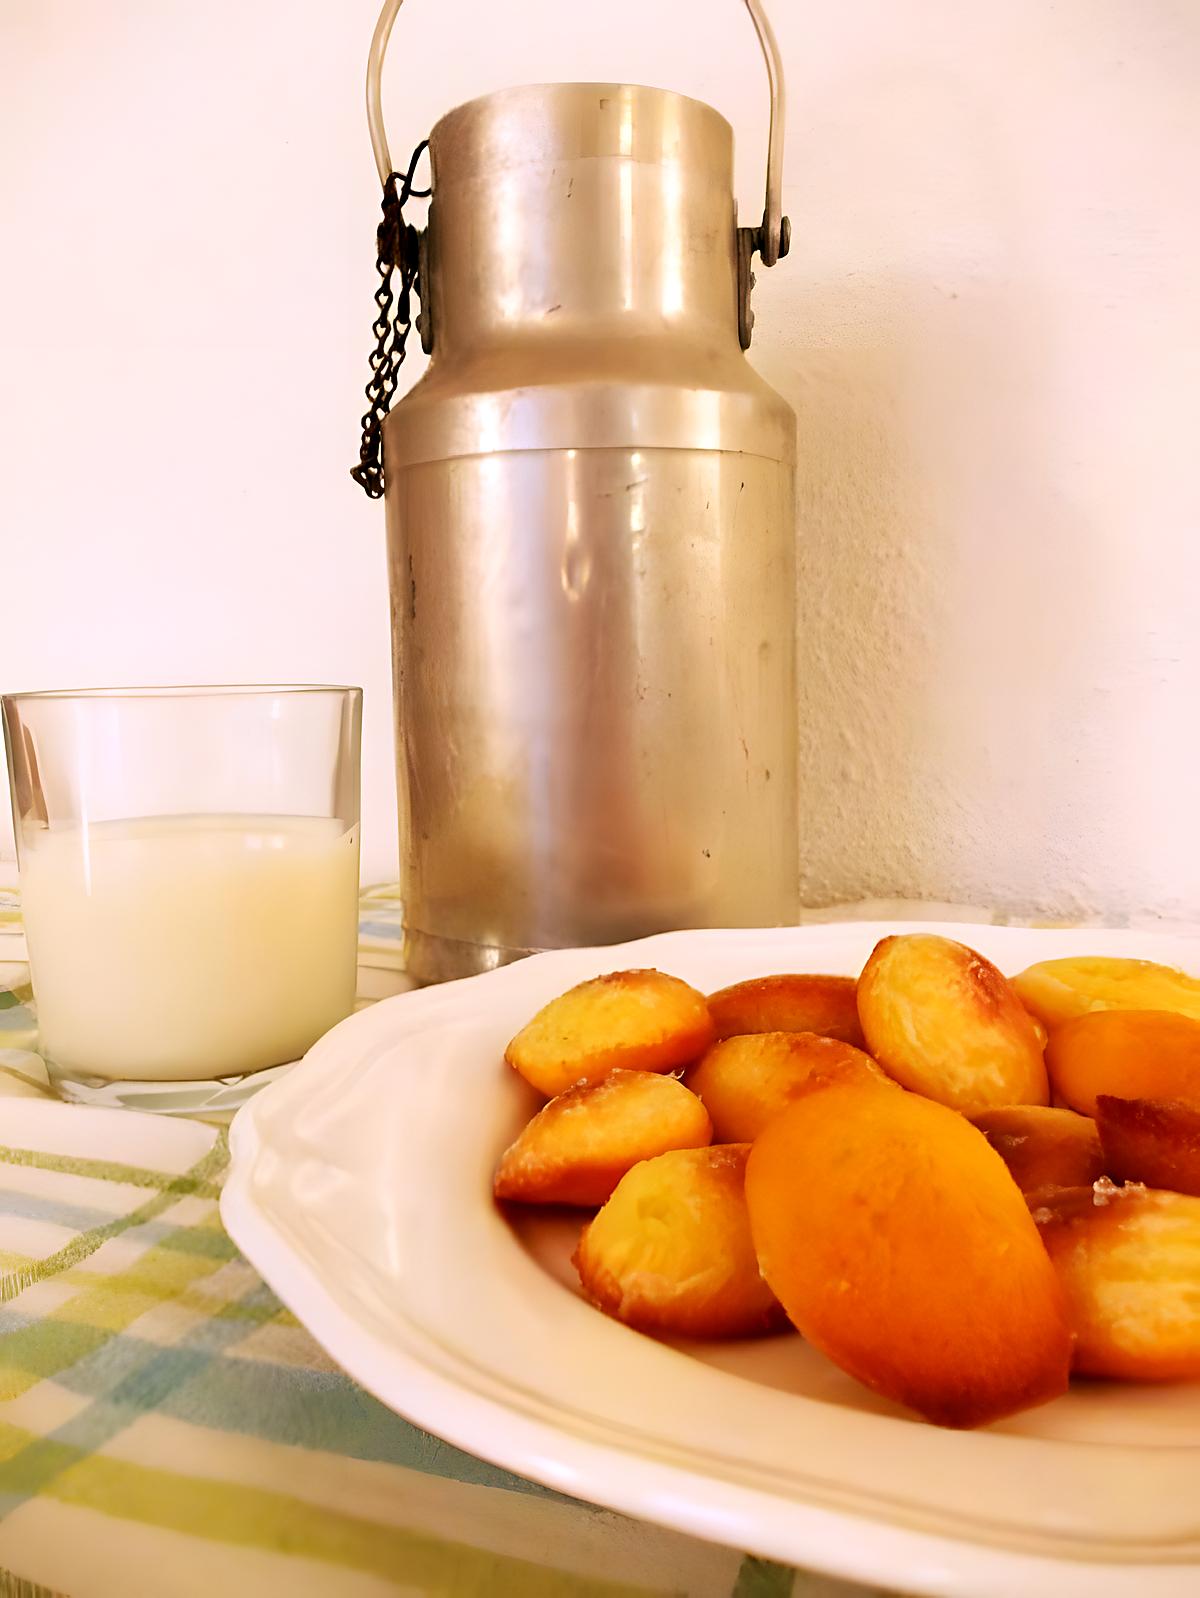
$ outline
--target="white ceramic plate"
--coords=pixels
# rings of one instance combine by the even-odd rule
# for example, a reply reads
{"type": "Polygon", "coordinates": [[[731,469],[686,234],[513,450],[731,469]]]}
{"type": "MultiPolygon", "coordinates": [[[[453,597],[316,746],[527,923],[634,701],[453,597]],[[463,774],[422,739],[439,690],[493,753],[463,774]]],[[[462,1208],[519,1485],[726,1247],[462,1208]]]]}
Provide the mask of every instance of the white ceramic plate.
{"type": "Polygon", "coordinates": [[[897,1589],[960,1598],[1193,1598],[1200,1589],[1200,1387],[1081,1384],[1056,1402],[976,1433],[952,1433],[917,1421],[860,1388],[794,1335],[734,1345],[665,1346],[605,1318],[576,1296],[567,1262],[575,1229],[562,1219],[534,1220],[514,1232],[489,1199],[492,1163],[535,1105],[501,1059],[504,1043],[539,1006],[572,983],[607,970],[655,964],[707,990],[753,975],[792,969],[856,973],[880,935],[896,929],[957,932],[1008,971],[1064,953],[1125,953],[1200,969],[1200,943],[1155,934],[860,923],[761,931],[671,933],[616,948],[552,952],[471,980],[400,996],[349,1019],[319,1043],[298,1068],[243,1109],[233,1125],[233,1167],[221,1207],[230,1233],[276,1291],[346,1370],[390,1407],[454,1444],[563,1492],[775,1559],[897,1589]]]}

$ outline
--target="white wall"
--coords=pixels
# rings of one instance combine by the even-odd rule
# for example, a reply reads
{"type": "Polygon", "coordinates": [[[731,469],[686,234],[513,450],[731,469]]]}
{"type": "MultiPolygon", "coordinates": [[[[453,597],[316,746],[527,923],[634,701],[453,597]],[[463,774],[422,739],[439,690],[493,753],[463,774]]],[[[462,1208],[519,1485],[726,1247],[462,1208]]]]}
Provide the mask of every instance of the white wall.
{"type": "MultiPolygon", "coordinates": [[[[800,425],[802,835],[809,900],[898,893],[1066,912],[1200,914],[1200,629],[1196,148],[1200,147],[1200,14],[1193,0],[773,0],[791,90],[786,199],[796,232],[792,257],[759,281],[756,361],[798,409],[800,425]]],[[[376,879],[395,870],[382,514],[350,483],[368,335],[377,195],[360,103],[374,0],[0,0],[0,215],[3,219],[0,684],[17,687],[146,680],[327,679],[366,687],[365,872],[376,879]]],[[[735,123],[743,215],[759,208],[766,100],[752,32],[736,0],[409,1],[398,25],[385,93],[395,150],[406,152],[442,111],[469,95],[511,82],[573,77],[661,82],[711,100],[735,123]]]]}

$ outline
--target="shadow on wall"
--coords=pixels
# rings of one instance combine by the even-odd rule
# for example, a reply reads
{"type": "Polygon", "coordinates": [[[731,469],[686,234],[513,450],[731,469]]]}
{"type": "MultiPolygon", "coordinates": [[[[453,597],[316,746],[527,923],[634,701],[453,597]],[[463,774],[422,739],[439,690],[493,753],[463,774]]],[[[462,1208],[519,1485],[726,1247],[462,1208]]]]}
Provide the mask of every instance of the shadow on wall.
{"type": "Polygon", "coordinates": [[[823,338],[793,352],[793,366],[768,374],[797,414],[798,750],[802,902],[807,905],[912,893],[923,874],[912,819],[921,804],[918,773],[929,694],[931,623],[941,607],[939,565],[929,549],[930,518],[921,514],[919,483],[900,421],[905,360],[894,330],[858,322],[850,339],[823,338]]]}
{"type": "Polygon", "coordinates": [[[1120,916],[1140,907],[1112,901],[1111,844],[1130,806],[1116,790],[1110,807],[1096,803],[1093,781],[1124,782],[1120,762],[1105,758],[1088,712],[1089,638],[1118,595],[1106,592],[1085,519],[1062,493],[1040,399],[1048,387],[1047,349],[1028,301],[977,287],[966,297],[920,280],[878,279],[868,283],[812,286],[805,340],[782,361],[756,362],[797,413],[799,780],[802,902],[809,907],[869,898],[905,897],[990,907],[1013,915],[1120,916]]]}

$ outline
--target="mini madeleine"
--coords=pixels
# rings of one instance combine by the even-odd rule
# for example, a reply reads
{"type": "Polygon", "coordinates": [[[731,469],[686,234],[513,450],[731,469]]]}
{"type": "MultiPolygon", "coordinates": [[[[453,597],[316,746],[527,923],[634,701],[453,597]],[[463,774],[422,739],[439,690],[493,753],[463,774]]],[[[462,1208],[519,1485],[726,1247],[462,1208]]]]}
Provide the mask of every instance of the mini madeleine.
{"type": "Polygon", "coordinates": [[[751,1238],[744,1191],[747,1145],[723,1145],[703,1149],[674,1151],[640,1163],[623,1177],[609,1200],[583,1232],[574,1260],[586,1297],[605,1312],[639,1330],[662,1335],[698,1338],[735,1338],[763,1333],[787,1323],[781,1309],[760,1273],[751,1238]]]}
{"type": "Polygon", "coordinates": [[[1108,956],[1080,956],[1038,962],[1010,980],[1025,1005],[1050,1031],[1086,1013],[1105,1010],[1171,1011],[1200,1021],[1200,979],[1156,962],[1108,956]]]}
{"type": "Polygon", "coordinates": [[[1020,1188],[1026,1195],[1048,1188],[1089,1185],[1106,1173],[1106,1163],[1096,1122],[1071,1110],[1031,1105],[1018,1105],[982,1111],[969,1118],[1001,1157],[1020,1188]]]}
{"type": "Polygon", "coordinates": [[[1084,1114],[1095,1115],[1098,1094],[1122,1098],[1170,1098],[1200,1104],[1200,1021],[1169,1012],[1152,1011],[1110,1010],[1089,1013],[1052,1030],[1045,1061],[1055,1088],[1067,1103],[1084,1114]]]}
{"type": "Polygon", "coordinates": [[[1034,1023],[1000,970],[968,946],[934,934],[907,934],[885,938],[876,946],[859,979],[856,999],[868,1050],[889,1075],[906,1088],[968,1114],[995,1107],[1024,1103],[1046,1105],[1049,1093],[1042,1049],[1034,1023]]]}
{"type": "Polygon", "coordinates": [[[857,1380],[941,1425],[970,1428],[1055,1396],[1067,1386],[1071,1345],[1061,1289],[1022,1193],[983,1135],[952,1109],[912,1094],[882,1091],[861,1081],[822,1084],[771,1121],[751,1148],[745,1184],[753,1237],[764,1277],[802,1334],[857,1380]]]}
{"type": "Polygon", "coordinates": [[[1140,1381],[1200,1378],[1200,1198],[1136,1186],[1118,1187],[1104,1179],[1093,1187],[1061,1190],[1033,1211],[1045,1244],[1065,1290],[1069,1318],[1075,1338],[1074,1368],[1083,1374],[1140,1381]]]}
{"type": "Polygon", "coordinates": [[[550,1098],[581,1081],[598,1081],[616,1069],[669,1072],[694,1062],[714,1040],[714,1027],[703,995],[676,977],[653,970],[626,970],[594,978],[579,984],[551,1001],[513,1038],[505,1052],[506,1061],[543,1094],[550,1098]]]}
{"type": "Polygon", "coordinates": [[[895,1086],[870,1057],[852,1045],[827,1037],[805,1032],[767,1032],[727,1038],[716,1043],[687,1074],[687,1085],[699,1096],[712,1119],[715,1139],[719,1142],[752,1142],[771,1118],[801,1095],[813,1074],[861,1074],[890,1087],[895,1086]]]}
{"type": "Polygon", "coordinates": [[[545,1104],[501,1157],[493,1184],[496,1198],[518,1202],[591,1206],[603,1204],[628,1170],[641,1161],[674,1149],[704,1147],[711,1141],[712,1123],[701,1100],[672,1075],[618,1070],[597,1082],[579,1083],[545,1104]]]}
{"type": "Polygon", "coordinates": [[[763,1032],[807,1032],[835,1038],[862,1048],[863,1037],[856,1006],[856,978],[819,974],[776,974],[742,981],[709,995],[708,1003],[718,1038],[763,1032]]]}
{"type": "Polygon", "coordinates": [[[1141,1183],[1151,1187],[1200,1197],[1200,1107],[1177,1100],[1161,1099],[1129,1099],[1100,1094],[1096,1102],[1096,1122],[1103,1149],[1107,1174],[1117,1181],[1141,1183]]]}

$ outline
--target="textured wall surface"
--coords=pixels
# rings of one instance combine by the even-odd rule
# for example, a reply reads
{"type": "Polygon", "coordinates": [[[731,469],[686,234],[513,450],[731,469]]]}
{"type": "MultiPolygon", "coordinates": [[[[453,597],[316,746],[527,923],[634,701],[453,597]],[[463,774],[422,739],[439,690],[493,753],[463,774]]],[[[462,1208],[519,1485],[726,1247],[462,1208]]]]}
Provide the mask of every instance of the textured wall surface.
{"type": "MultiPolygon", "coordinates": [[[[772,0],[791,88],[786,201],[796,229],[792,257],[759,281],[755,361],[796,407],[800,429],[801,837],[808,902],[898,893],[1061,913],[1200,915],[1200,630],[1200,454],[1195,446],[1200,350],[1195,152],[1200,145],[1200,14],[1193,0],[845,0],[772,0]]],[[[0,680],[7,687],[107,681],[300,678],[358,681],[366,686],[365,870],[377,878],[395,869],[382,513],[349,484],[366,361],[376,196],[359,95],[373,0],[106,0],[6,0],[0,15],[8,89],[0,101],[6,258],[1,314],[0,527],[6,570],[0,680]]],[[[386,85],[392,140],[404,153],[452,103],[505,83],[565,77],[660,82],[709,99],[736,124],[742,216],[759,207],[766,98],[750,26],[734,0],[673,0],[613,0],[604,7],[517,0],[502,15],[474,0],[407,0],[386,85]]]]}
{"type": "Polygon", "coordinates": [[[1192,441],[1200,398],[1200,220],[1190,154],[1199,140],[1200,13],[1191,5],[1019,3],[1002,7],[880,6],[866,44],[829,24],[803,48],[812,74],[797,111],[801,248],[769,287],[784,333],[769,370],[798,410],[800,431],[802,853],[807,900],[918,892],[1025,912],[1200,915],[1200,855],[1191,820],[1200,810],[1197,704],[1200,699],[1200,459],[1192,441]]]}

